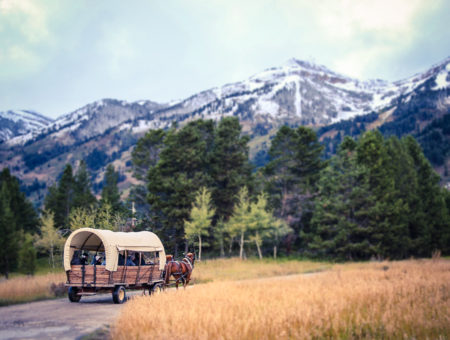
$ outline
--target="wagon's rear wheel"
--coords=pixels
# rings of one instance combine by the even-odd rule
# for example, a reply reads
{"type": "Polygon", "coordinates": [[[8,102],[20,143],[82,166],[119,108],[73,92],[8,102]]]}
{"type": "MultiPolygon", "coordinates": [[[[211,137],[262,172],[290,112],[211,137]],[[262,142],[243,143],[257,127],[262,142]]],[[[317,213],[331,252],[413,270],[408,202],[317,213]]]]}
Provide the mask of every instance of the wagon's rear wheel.
{"type": "Polygon", "coordinates": [[[126,299],[126,292],[125,287],[121,286],[116,286],[113,292],[113,299],[114,303],[118,304],[122,304],[126,299]]]}
{"type": "Polygon", "coordinates": [[[78,291],[78,288],[76,287],[69,287],[68,293],[68,297],[71,302],[79,302],[81,299],[81,295],[77,295],[78,291]]]}
{"type": "Polygon", "coordinates": [[[164,287],[162,283],[158,283],[154,285],[153,285],[150,291],[150,294],[153,295],[158,295],[162,293],[164,289],[164,287]]]}

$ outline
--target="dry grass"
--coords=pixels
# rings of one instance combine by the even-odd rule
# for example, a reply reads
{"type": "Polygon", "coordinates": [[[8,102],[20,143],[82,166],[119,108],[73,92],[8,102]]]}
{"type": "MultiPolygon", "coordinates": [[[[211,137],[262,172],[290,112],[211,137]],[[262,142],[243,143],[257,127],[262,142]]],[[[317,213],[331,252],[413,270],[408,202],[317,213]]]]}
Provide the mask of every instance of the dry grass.
{"type": "Polygon", "coordinates": [[[236,282],[220,282],[198,285],[186,290],[172,291],[154,297],[137,297],[124,306],[111,332],[113,339],[288,339],[320,339],[324,338],[355,339],[369,338],[390,339],[448,339],[450,335],[450,260],[430,260],[412,261],[340,265],[336,266],[331,271],[315,275],[236,282]]]}
{"type": "Polygon", "coordinates": [[[332,268],[330,263],[308,261],[290,260],[282,260],[282,261],[251,259],[244,261],[234,258],[232,259],[218,259],[196,262],[192,277],[194,282],[198,283],[202,283],[222,281],[232,281],[266,277],[307,273],[321,271],[332,268]]]}
{"type": "Polygon", "coordinates": [[[50,273],[50,274],[31,276],[30,277],[22,276],[0,281],[0,305],[6,305],[11,304],[31,301],[54,297],[55,297],[55,291],[51,289],[52,284],[60,285],[66,281],[66,277],[65,273],[50,273]]]}

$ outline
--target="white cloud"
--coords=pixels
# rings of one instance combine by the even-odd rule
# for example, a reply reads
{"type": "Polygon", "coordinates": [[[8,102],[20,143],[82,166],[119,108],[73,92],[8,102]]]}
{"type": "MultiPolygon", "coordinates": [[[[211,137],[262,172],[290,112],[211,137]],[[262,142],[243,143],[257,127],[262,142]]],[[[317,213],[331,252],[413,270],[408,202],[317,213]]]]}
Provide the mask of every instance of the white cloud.
{"type": "Polygon", "coordinates": [[[329,0],[319,2],[318,13],[318,19],[321,26],[330,37],[337,38],[350,39],[361,34],[369,32],[373,32],[399,38],[404,34],[412,33],[414,28],[414,21],[417,15],[423,12],[429,5],[429,1],[419,0],[348,0],[336,1],[329,0]]]}
{"type": "MultiPolygon", "coordinates": [[[[3,22],[8,22],[9,20],[10,29],[18,31],[26,38],[27,42],[34,44],[39,43],[50,38],[47,22],[48,18],[48,14],[43,6],[39,6],[37,1],[27,0],[0,0],[0,16],[3,22]]],[[[5,29],[5,24],[3,24],[3,29],[5,29]]]]}
{"type": "Polygon", "coordinates": [[[3,76],[16,77],[38,71],[43,62],[43,56],[37,52],[37,49],[50,46],[52,43],[52,36],[48,27],[49,13],[49,9],[44,6],[42,2],[29,0],[0,0],[0,40],[3,42],[0,46],[0,61],[2,65],[2,69],[0,73],[3,76]]]}

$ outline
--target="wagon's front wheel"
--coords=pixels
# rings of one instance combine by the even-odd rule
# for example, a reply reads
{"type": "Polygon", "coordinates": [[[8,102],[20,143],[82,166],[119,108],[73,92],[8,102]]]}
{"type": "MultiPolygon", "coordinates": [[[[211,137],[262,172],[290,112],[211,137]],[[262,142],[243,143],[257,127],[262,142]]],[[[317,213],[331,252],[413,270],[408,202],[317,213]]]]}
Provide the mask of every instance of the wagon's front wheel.
{"type": "Polygon", "coordinates": [[[158,283],[156,284],[151,288],[150,293],[152,295],[158,295],[162,293],[164,289],[164,287],[162,283],[158,283]]]}
{"type": "Polygon", "coordinates": [[[126,299],[126,291],[124,287],[122,286],[116,286],[113,292],[113,300],[115,304],[122,304],[126,299]]]}
{"type": "Polygon", "coordinates": [[[81,295],[78,295],[78,288],[76,287],[69,287],[68,293],[68,297],[71,302],[79,302],[81,299],[81,295]]]}

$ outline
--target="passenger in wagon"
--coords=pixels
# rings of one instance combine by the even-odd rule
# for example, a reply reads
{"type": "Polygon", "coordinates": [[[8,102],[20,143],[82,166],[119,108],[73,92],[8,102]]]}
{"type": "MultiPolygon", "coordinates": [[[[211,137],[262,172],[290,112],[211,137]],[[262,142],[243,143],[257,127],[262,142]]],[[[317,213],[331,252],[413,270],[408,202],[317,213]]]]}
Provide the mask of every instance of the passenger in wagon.
{"type": "Polygon", "coordinates": [[[86,265],[88,263],[88,259],[89,255],[88,253],[84,252],[81,257],[80,261],[81,263],[79,264],[86,265]]]}
{"type": "Polygon", "coordinates": [[[123,255],[119,253],[118,258],[118,264],[119,266],[123,266],[125,261],[124,258],[124,256],[123,255]]]}
{"type": "Polygon", "coordinates": [[[140,262],[140,265],[145,265],[145,262],[143,254],[142,253],[141,260],[139,261],[139,253],[135,253],[134,256],[133,261],[137,267],[138,265],[139,267],[139,262],[140,262]]]}
{"type": "Polygon", "coordinates": [[[71,265],[81,265],[80,255],[80,251],[78,250],[76,250],[73,255],[73,257],[71,261],[71,265]]]}
{"type": "Polygon", "coordinates": [[[102,257],[99,253],[99,255],[94,256],[91,262],[91,265],[101,265],[102,261],[102,257]]]}
{"type": "Polygon", "coordinates": [[[127,258],[126,265],[129,266],[136,266],[136,265],[133,261],[131,257],[131,256],[130,254],[127,258]]]}

